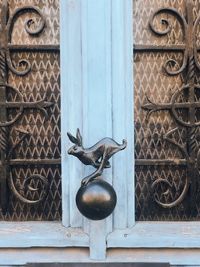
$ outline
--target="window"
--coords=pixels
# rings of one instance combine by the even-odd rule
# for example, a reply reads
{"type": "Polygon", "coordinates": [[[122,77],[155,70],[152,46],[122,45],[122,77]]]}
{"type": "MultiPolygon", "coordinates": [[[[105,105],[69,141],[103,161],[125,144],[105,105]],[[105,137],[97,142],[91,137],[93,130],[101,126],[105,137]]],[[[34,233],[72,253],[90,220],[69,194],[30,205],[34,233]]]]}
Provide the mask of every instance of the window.
{"type": "Polygon", "coordinates": [[[197,39],[199,28],[193,25],[190,21],[198,21],[198,6],[191,2],[170,3],[169,1],[157,2],[155,6],[147,1],[145,7],[140,0],[136,2],[134,15],[135,48],[135,129],[136,179],[136,220],[159,221],[178,221],[199,220],[198,167],[198,140],[198,124],[199,110],[195,106],[199,99],[198,86],[198,59],[194,56],[198,49],[197,39]],[[194,52],[186,53],[189,46],[187,42],[194,46],[194,52]],[[193,32],[192,36],[187,35],[188,31],[193,32]],[[193,167],[189,168],[188,159],[193,167]],[[184,17],[187,12],[187,19],[184,17]]]}
{"type": "MultiPolygon", "coordinates": [[[[151,192],[147,187],[147,181],[150,187],[156,177],[155,173],[157,172],[157,176],[164,174],[164,178],[174,179],[179,183],[180,177],[184,177],[185,171],[184,163],[180,166],[179,171],[174,165],[170,174],[169,167],[157,166],[145,166],[143,159],[153,159],[152,164],[160,157],[161,161],[166,156],[174,158],[181,153],[171,143],[167,144],[167,152],[161,145],[159,134],[164,132],[172,126],[176,124],[176,120],[172,121],[171,117],[162,110],[152,115],[148,124],[145,119],[148,109],[148,105],[145,110],[141,111],[141,106],[150,103],[153,96],[159,103],[168,102],[170,97],[167,93],[166,85],[171,90],[170,83],[177,88],[182,82],[179,76],[170,78],[163,74],[164,86],[161,82],[161,73],[157,74],[162,67],[162,62],[170,58],[175,55],[175,59],[180,63],[180,50],[171,52],[167,56],[165,52],[160,53],[157,49],[158,42],[163,45],[163,51],[165,48],[165,41],[174,43],[174,31],[168,39],[164,35],[164,39],[148,32],[148,18],[151,19],[150,15],[162,6],[176,5],[180,13],[186,4],[192,5],[193,1],[182,1],[178,2],[168,1],[162,1],[158,4],[154,1],[145,1],[145,6],[143,1],[133,1],[133,5],[136,9],[135,16],[135,23],[137,30],[134,29],[134,35],[135,51],[134,56],[136,69],[134,72],[134,84],[137,91],[135,91],[135,110],[134,118],[136,122],[136,144],[136,157],[135,162],[136,178],[136,184],[135,193],[131,193],[132,190],[130,181],[126,183],[126,193],[122,195],[127,197],[126,202],[122,204],[121,221],[115,212],[114,222],[117,218],[117,224],[127,218],[134,217],[130,209],[126,210],[127,202],[132,204],[131,197],[136,200],[135,225],[122,229],[118,226],[107,236],[107,246],[110,252],[116,250],[115,258],[119,252],[120,258],[124,257],[134,261],[166,261],[172,264],[200,264],[196,256],[199,250],[199,241],[194,239],[198,234],[199,222],[180,222],[180,220],[185,220],[191,217],[190,202],[184,206],[190,216],[186,217],[186,213],[181,206],[171,211],[158,207],[152,197],[151,192]],[[147,52],[147,47],[151,45],[155,45],[155,50],[147,52]],[[155,93],[156,89],[161,90],[163,94],[155,93]],[[149,94],[150,102],[145,97],[145,93],[149,94]],[[159,85],[154,85],[156,80],[159,85]],[[158,222],[163,219],[165,222],[158,222]],[[142,95],[142,90],[146,91],[142,95]],[[184,248],[184,252],[180,249],[184,248]],[[140,113],[139,117],[136,116],[140,113]]],[[[123,28],[124,17],[119,16],[120,12],[115,10],[118,15],[121,19],[121,25],[117,24],[118,28],[122,27],[123,31],[123,35],[120,34],[120,30],[115,32],[123,37],[129,50],[130,40],[127,34],[127,29],[131,30],[130,22],[127,18],[126,7],[124,9],[126,20],[126,29],[123,28]]],[[[130,102],[133,106],[130,90],[124,85],[124,90],[129,97],[124,108],[117,108],[123,113],[119,114],[124,118],[132,113],[130,102]]],[[[122,62],[118,59],[125,70],[130,69],[129,61],[126,61],[127,50],[122,50],[124,58],[122,62]]],[[[177,195],[172,195],[167,196],[166,188],[164,184],[163,189],[166,195],[162,201],[171,201],[170,198],[176,199],[177,195]]],[[[184,120],[184,111],[178,110],[178,116],[184,120]]],[[[184,178],[177,186],[181,193],[183,186],[184,178]]],[[[168,23],[164,20],[162,26],[163,31],[166,30],[168,23]]],[[[174,25],[174,16],[172,20],[171,13],[166,17],[174,25]]],[[[178,100],[183,103],[184,96],[178,96],[178,100]]],[[[173,70],[179,66],[174,64],[170,62],[173,70]]],[[[126,77],[126,85],[131,84],[130,80],[126,77]]],[[[159,18],[159,14],[155,24],[160,23],[159,18]]],[[[174,135],[175,140],[182,140],[174,135]]],[[[130,167],[125,166],[130,174],[130,167]]],[[[131,133],[131,129],[127,123],[127,127],[131,133]]],[[[181,29],[176,25],[177,32],[181,29]]],[[[121,55],[120,50],[118,50],[118,55],[121,55]]],[[[122,89],[120,97],[123,97],[122,89]]],[[[114,167],[117,173],[118,167],[114,167]]],[[[179,34],[177,38],[182,38],[179,34]]],[[[113,117],[117,116],[115,112],[113,117]]],[[[127,155],[130,156],[130,150],[127,155]]]]}
{"type": "MultiPolygon", "coordinates": [[[[24,1],[2,1],[2,5],[1,12],[5,12],[3,19],[7,13],[8,7],[10,19],[15,9],[17,9],[17,14],[14,18],[14,24],[11,44],[8,44],[10,51],[13,66],[9,66],[8,82],[10,91],[7,93],[8,103],[17,102],[20,106],[15,110],[9,109],[7,120],[11,120],[17,116],[18,111],[22,113],[22,105],[25,105],[24,112],[15,122],[15,128],[9,128],[10,132],[10,136],[9,145],[15,148],[12,152],[12,158],[8,162],[16,188],[23,197],[33,201],[43,196],[43,181],[47,183],[48,191],[47,198],[37,205],[28,205],[18,201],[13,197],[11,197],[6,215],[1,215],[1,220],[7,220],[0,222],[1,232],[1,240],[0,244],[2,251],[6,248],[57,247],[88,247],[88,236],[76,225],[72,225],[68,220],[70,212],[67,207],[69,204],[68,177],[66,174],[61,180],[61,143],[60,120],[60,76],[59,35],[60,31],[59,24],[59,11],[60,5],[59,1],[25,1],[29,6],[25,6],[24,1]],[[24,180],[29,185],[30,192],[22,191],[24,180]],[[37,31],[38,22],[40,29],[37,34],[28,34],[28,31],[32,32],[37,31]],[[30,62],[31,69],[26,75],[26,67],[30,67],[28,62],[30,62]],[[16,71],[12,69],[16,67],[20,72],[18,76],[16,71]],[[21,138],[24,142],[16,145],[21,138]],[[33,14],[27,16],[26,10],[33,14]],[[24,22],[28,21],[24,29],[24,22]],[[63,188],[61,197],[61,183],[63,188]],[[32,21],[36,18],[36,24],[32,21]],[[29,179],[25,180],[30,176],[33,180],[29,179]],[[45,28],[43,22],[45,19],[45,28]],[[61,200],[63,204],[61,209],[61,200]]],[[[9,264],[16,263],[12,257],[2,257],[1,264],[9,264]]],[[[63,13],[69,8],[65,0],[62,7],[63,13]]],[[[63,157],[63,169],[68,165],[63,157]]],[[[24,262],[24,259],[18,256],[16,261],[24,262]]],[[[63,104],[64,114],[66,114],[66,108],[63,104]]],[[[1,182],[1,189],[5,188],[1,182]]],[[[4,122],[5,118],[1,118],[4,122]]]]}
{"type": "Polygon", "coordinates": [[[61,210],[61,148],[60,125],[60,79],[59,46],[59,1],[41,3],[40,5],[36,5],[33,1],[28,1],[29,7],[25,6],[23,1],[3,1],[1,10],[2,16],[6,17],[7,12],[9,12],[7,25],[11,25],[9,29],[4,29],[4,21],[1,19],[2,35],[8,34],[9,38],[2,46],[1,53],[1,65],[6,64],[7,70],[1,69],[2,73],[1,82],[7,85],[1,89],[5,92],[1,99],[2,102],[8,102],[6,107],[1,109],[1,162],[4,162],[1,168],[1,208],[0,221],[8,221],[60,221],[62,217],[61,210]],[[4,59],[4,49],[8,46],[6,57],[4,59]],[[7,183],[9,188],[6,191],[5,177],[7,177],[7,183]]]}

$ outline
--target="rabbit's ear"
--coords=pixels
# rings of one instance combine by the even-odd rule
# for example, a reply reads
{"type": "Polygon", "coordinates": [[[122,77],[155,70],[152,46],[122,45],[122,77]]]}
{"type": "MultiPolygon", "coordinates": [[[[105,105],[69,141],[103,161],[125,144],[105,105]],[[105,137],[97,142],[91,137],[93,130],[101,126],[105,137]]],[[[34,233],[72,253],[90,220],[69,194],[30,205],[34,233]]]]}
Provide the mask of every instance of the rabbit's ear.
{"type": "Polygon", "coordinates": [[[76,137],[78,142],[78,146],[79,144],[81,147],[82,143],[82,136],[81,136],[79,128],[77,130],[76,137]]]}
{"type": "Polygon", "coordinates": [[[68,132],[67,133],[67,134],[71,142],[75,144],[78,144],[78,140],[71,134],[68,132]]]}

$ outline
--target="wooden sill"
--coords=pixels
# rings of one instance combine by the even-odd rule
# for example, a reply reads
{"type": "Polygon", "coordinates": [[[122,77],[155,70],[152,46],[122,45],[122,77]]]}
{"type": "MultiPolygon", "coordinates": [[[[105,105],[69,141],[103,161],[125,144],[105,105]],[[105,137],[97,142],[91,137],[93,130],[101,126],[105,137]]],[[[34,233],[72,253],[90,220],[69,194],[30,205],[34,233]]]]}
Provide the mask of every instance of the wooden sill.
{"type": "Polygon", "coordinates": [[[116,230],[107,236],[107,247],[110,248],[157,248],[200,248],[200,222],[137,222],[133,228],[126,230],[116,230]]]}
{"type": "Polygon", "coordinates": [[[41,247],[89,247],[89,239],[88,235],[83,232],[81,228],[67,228],[62,225],[61,222],[0,222],[0,248],[20,248],[41,247]]]}

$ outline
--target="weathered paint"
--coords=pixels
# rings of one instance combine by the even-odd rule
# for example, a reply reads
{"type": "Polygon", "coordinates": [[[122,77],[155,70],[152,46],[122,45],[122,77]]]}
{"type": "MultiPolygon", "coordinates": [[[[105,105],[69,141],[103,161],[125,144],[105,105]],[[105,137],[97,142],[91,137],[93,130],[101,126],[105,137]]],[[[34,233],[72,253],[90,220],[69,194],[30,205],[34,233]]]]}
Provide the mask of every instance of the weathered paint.
{"type": "MultiPolygon", "coordinates": [[[[113,262],[111,263],[120,262],[169,262],[173,267],[182,266],[180,267],[188,266],[192,267],[193,266],[198,267],[200,264],[199,256],[200,254],[200,250],[196,250],[186,249],[184,250],[176,249],[117,249],[111,249],[113,250],[108,250],[107,257],[103,262],[113,262]]],[[[97,261],[89,259],[89,250],[86,248],[31,248],[26,250],[22,249],[4,249],[0,250],[0,261],[3,266],[8,265],[15,265],[24,264],[28,262],[35,262],[39,263],[44,262],[48,263],[49,262],[61,263],[68,262],[77,262],[81,263],[90,262],[97,262],[97,261]]]]}
{"type": "Polygon", "coordinates": [[[82,78],[81,55],[81,31],[80,27],[81,23],[80,18],[81,8],[80,10],[81,1],[77,0],[71,0],[69,1],[60,1],[61,6],[60,17],[60,21],[61,37],[60,41],[61,59],[61,137],[62,141],[61,145],[62,149],[62,207],[63,223],[65,226],[78,227],[82,226],[82,218],[75,204],[75,197],[83,172],[83,168],[79,161],[78,161],[73,157],[68,157],[67,150],[71,145],[71,143],[67,137],[67,131],[75,133],[78,126],[82,131],[82,78]]]}
{"type": "MultiPolygon", "coordinates": [[[[91,0],[81,1],[82,31],[82,58],[83,96],[83,139],[88,147],[103,137],[108,136],[114,137],[120,143],[124,137],[128,140],[128,149],[124,152],[114,156],[112,169],[105,172],[104,178],[112,184],[112,181],[117,192],[118,200],[114,215],[114,223],[116,228],[125,228],[133,225],[134,219],[134,206],[133,151],[133,130],[132,121],[133,115],[132,110],[133,104],[132,53],[132,1],[110,0],[104,0],[96,2],[91,0]]],[[[86,219],[84,229],[89,229],[91,252],[91,257],[95,259],[102,259],[105,254],[105,235],[112,231],[112,215],[107,220],[99,222],[90,222],[90,227],[88,227],[88,222],[86,219]]],[[[92,170],[86,167],[85,174],[89,173],[92,170]]]]}
{"type": "Polygon", "coordinates": [[[113,133],[114,139],[120,142],[123,138],[127,139],[128,145],[124,152],[119,153],[113,157],[114,164],[113,169],[113,183],[117,193],[118,201],[114,214],[114,228],[124,228],[133,226],[134,222],[134,168],[133,164],[134,160],[134,147],[133,142],[134,138],[133,127],[133,69],[132,55],[133,57],[132,48],[133,41],[132,34],[132,0],[120,1],[122,0],[112,0],[112,75],[112,98],[113,108],[112,112],[113,116],[113,133]]]}
{"type": "Polygon", "coordinates": [[[200,222],[137,222],[133,228],[124,230],[117,230],[110,234],[107,238],[107,246],[110,247],[145,248],[200,248],[200,222]]]}
{"type": "MultiPolygon", "coordinates": [[[[104,0],[100,1],[86,0],[81,2],[82,30],[82,59],[83,95],[83,141],[85,146],[91,146],[104,137],[108,136],[112,136],[112,121],[111,117],[112,113],[111,104],[111,30],[110,20],[111,18],[110,5],[110,1],[104,0]]],[[[85,228],[89,228],[90,242],[90,249],[91,257],[96,259],[105,258],[106,242],[106,227],[112,228],[112,222],[110,219],[96,222],[85,220],[85,228]]],[[[112,182],[112,170],[106,171],[105,180],[112,182]]],[[[87,175],[93,171],[90,167],[85,167],[85,175],[87,175]]]]}
{"type": "Polygon", "coordinates": [[[22,247],[26,248],[35,247],[76,247],[74,246],[83,247],[89,247],[89,239],[88,235],[83,232],[80,228],[68,228],[64,227],[61,223],[57,222],[1,222],[0,227],[0,248],[7,248],[11,247],[16,248],[22,247]]]}

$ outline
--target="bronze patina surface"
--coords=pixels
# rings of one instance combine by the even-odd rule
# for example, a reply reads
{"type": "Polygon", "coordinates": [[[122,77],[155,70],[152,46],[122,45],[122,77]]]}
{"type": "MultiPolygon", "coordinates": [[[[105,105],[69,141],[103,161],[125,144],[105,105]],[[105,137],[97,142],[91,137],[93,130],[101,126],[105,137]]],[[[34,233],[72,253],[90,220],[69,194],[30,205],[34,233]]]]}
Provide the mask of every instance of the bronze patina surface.
{"type": "Polygon", "coordinates": [[[76,198],[76,203],[79,210],[84,216],[90,219],[95,220],[100,220],[105,218],[109,216],[113,211],[115,207],[117,201],[117,197],[115,191],[111,185],[103,180],[102,179],[101,175],[103,172],[104,168],[110,168],[111,166],[109,160],[114,154],[126,148],[127,144],[126,140],[122,140],[122,144],[119,144],[111,138],[106,137],[101,140],[91,147],[89,148],[84,148],[82,142],[82,137],[80,133],[79,129],[77,129],[76,137],[69,133],[68,134],[69,140],[75,144],[68,150],[68,154],[72,155],[78,158],[83,164],[92,166],[97,169],[93,173],[82,179],[81,186],[77,193],[76,198]]]}

